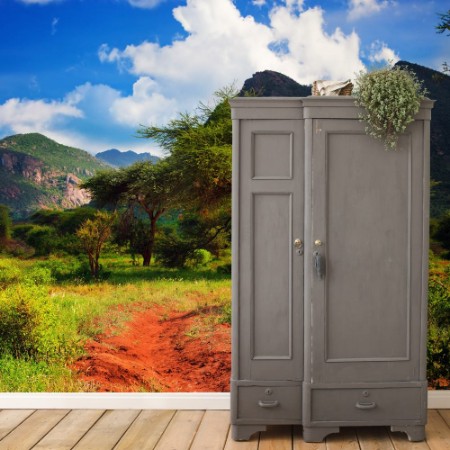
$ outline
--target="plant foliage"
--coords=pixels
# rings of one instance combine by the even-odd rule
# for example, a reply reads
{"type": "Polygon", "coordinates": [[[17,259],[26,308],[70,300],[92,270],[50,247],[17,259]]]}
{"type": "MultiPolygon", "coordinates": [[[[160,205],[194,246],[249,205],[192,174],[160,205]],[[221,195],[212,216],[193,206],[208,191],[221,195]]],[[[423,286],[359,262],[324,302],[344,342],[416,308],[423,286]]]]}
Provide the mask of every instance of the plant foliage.
{"type": "Polygon", "coordinates": [[[385,68],[369,72],[360,72],[355,79],[355,90],[356,104],[366,110],[360,116],[360,120],[367,122],[366,132],[371,136],[383,140],[386,149],[396,149],[399,135],[405,131],[406,127],[414,118],[419,109],[421,101],[425,96],[426,92],[422,87],[421,83],[412,71],[397,66],[391,69],[385,68]]]}
{"type": "Polygon", "coordinates": [[[437,258],[430,251],[430,270],[428,300],[428,312],[427,375],[430,382],[435,388],[440,388],[442,380],[446,384],[448,383],[444,380],[450,380],[450,279],[449,277],[450,273],[449,266],[437,258]]]}

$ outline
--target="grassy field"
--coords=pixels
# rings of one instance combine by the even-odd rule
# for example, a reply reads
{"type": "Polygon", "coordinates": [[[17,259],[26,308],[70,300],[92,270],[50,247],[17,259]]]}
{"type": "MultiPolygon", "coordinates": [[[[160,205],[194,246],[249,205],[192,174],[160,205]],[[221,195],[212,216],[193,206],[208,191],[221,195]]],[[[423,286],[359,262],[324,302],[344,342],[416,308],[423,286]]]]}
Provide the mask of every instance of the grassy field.
{"type": "MultiPolygon", "coordinates": [[[[215,311],[204,320],[231,322],[231,283],[229,274],[216,268],[224,261],[214,261],[202,269],[183,270],[167,269],[157,265],[147,268],[135,265],[129,256],[113,254],[102,257],[104,280],[99,282],[89,281],[86,277],[86,268],[74,257],[20,260],[0,255],[0,392],[77,392],[89,390],[70,370],[70,365],[84,354],[84,346],[87,341],[105,333],[120,333],[135,312],[162,305],[166,307],[168,312],[193,312],[215,311]]],[[[450,262],[430,254],[429,300],[428,309],[428,376],[431,387],[449,389],[450,371],[450,262]]],[[[189,333],[196,335],[199,330],[194,327],[189,333]]]]}
{"type": "Polygon", "coordinates": [[[86,389],[67,367],[83,354],[83,346],[87,339],[93,338],[111,328],[120,329],[136,310],[150,308],[154,305],[164,305],[173,311],[191,311],[212,307],[219,312],[225,322],[230,320],[231,283],[229,274],[219,274],[213,264],[210,268],[191,270],[169,270],[157,266],[146,268],[133,265],[129,257],[110,255],[102,259],[104,273],[108,273],[108,278],[97,283],[86,282],[82,276],[82,270],[76,267],[78,261],[53,257],[47,260],[34,260],[20,261],[5,257],[0,257],[0,325],[3,330],[0,334],[0,390],[6,392],[74,392],[86,389]]]}

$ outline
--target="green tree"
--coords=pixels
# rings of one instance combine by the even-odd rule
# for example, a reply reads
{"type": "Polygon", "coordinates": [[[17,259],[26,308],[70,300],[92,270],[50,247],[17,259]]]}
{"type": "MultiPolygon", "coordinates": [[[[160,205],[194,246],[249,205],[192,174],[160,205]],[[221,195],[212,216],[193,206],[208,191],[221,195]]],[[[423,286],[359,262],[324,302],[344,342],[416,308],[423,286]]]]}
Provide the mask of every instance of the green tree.
{"type": "Polygon", "coordinates": [[[165,126],[156,126],[142,127],[138,132],[141,137],[155,140],[168,154],[167,161],[180,184],[177,194],[178,204],[181,205],[185,220],[178,223],[178,231],[173,228],[166,228],[161,235],[157,250],[159,259],[168,265],[182,266],[197,249],[213,247],[212,242],[224,236],[229,236],[231,219],[231,186],[232,124],[229,100],[237,94],[233,86],[215,92],[215,101],[212,106],[200,104],[197,114],[180,114],[178,118],[172,120],[165,126]]]}
{"type": "Polygon", "coordinates": [[[440,22],[436,27],[437,32],[440,33],[449,32],[447,36],[450,36],[450,11],[449,9],[446,13],[440,14],[439,15],[441,20],[440,22]]]}
{"type": "Polygon", "coordinates": [[[200,210],[230,202],[231,184],[231,162],[232,128],[231,114],[229,99],[236,95],[234,87],[228,87],[216,92],[216,100],[213,106],[200,104],[198,114],[180,114],[178,118],[172,120],[165,126],[156,126],[142,127],[138,132],[141,137],[151,139],[157,142],[169,155],[167,159],[182,187],[179,192],[183,207],[190,207],[200,210]]]}
{"type": "Polygon", "coordinates": [[[176,206],[180,187],[180,182],[167,159],[158,161],[155,165],[146,161],[136,163],[126,168],[101,172],[82,185],[90,191],[95,201],[103,205],[109,204],[118,207],[124,207],[129,213],[137,207],[148,219],[148,226],[141,238],[139,250],[143,258],[143,266],[149,266],[152,258],[158,219],[171,207],[176,206]]]}
{"type": "MultiPolygon", "coordinates": [[[[436,27],[437,32],[440,33],[448,32],[447,36],[450,36],[450,11],[449,9],[446,13],[440,14],[439,13],[440,18],[440,22],[439,23],[436,27]]],[[[443,64],[443,71],[446,72],[450,72],[450,69],[446,61],[443,64]]]]}
{"type": "Polygon", "coordinates": [[[99,260],[102,248],[111,235],[113,223],[116,219],[116,215],[103,211],[99,211],[96,215],[94,219],[87,219],[78,229],[76,233],[88,257],[89,261],[90,271],[93,278],[98,278],[100,269],[99,260]]]}
{"type": "Polygon", "coordinates": [[[7,241],[11,238],[12,222],[10,215],[10,211],[8,207],[6,205],[0,204],[0,241],[7,241]]]}

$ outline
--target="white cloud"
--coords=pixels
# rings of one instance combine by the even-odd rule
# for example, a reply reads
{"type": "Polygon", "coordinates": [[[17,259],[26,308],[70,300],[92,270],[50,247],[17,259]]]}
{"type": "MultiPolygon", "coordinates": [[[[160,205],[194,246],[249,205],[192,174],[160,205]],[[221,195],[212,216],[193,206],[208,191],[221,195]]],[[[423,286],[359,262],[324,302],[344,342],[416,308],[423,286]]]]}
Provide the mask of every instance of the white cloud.
{"type": "Polygon", "coordinates": [[[135,7],[147,9],[151,9],[157,6],[165,1],[166,0],[128,0],[129,4],[135,7]]]}
{"type": "Polygon", "coordinates": [[[253,5],[258,6],[260,7],[265,5],[266,4],[266,0],[252,0],[253,5]]]}
{"type": "Polygon", "coordinates": [[[148,77],[141,77],[133,86],[133,95],[126,97],[122,97],[115,100],[111,106],[110,111],[117,122],[136,128],[141,124],[145,125],[162,123],[166,122],[176,114],[177,110],[177,104],[176,100],[166,97],[158,92],[158,88],[156,83],[148,77]]]}
{"type": "MultiPolygon", "coordinates": [[[[268,24],[259,23],[251,16],[242,16],[231,0],[206,1],[202,0],[187,0],[186,5],[175,8],[172,13],[188,35],[182,39],[175,40],[169,45],[146,41],[138,45],[128,45],[124,49],[110,48],[105,44],[99,48],[99,57],[102,62],[116,62],[122,70],[126,70],[138,76],[151,78],[154,82],[152,97],[147,94],[145,111],[151,118],[150,105],[160,108],[162,100],[155,93],[162,95],[165,101],[176,97],[180,111],[192,109],[200,100],[205,100],[217,89],[235,81],[238,87],[255,72],[267,69],[281,72],[302,83],[308,84],[317,79],[329,78],[345,80],[364,67],[359,57],[360,45],[359,38],[355,32],[346,35],[338,27],[331,34],[325,31],[324,11],[318,7],[302,11],[303,0],[286,0],[283,5],[274,6],[271,11],[268,24]]],[[[137,102],[143,106],[143,101],[138,101],[136,91],[133,102],[120,101],[129,107],[137,102]]]]}
{"type": "Polygon", "coordinates": [[[24,4],[38,4],[43,5],[53,3],[57,3],[64,0],[15,0],[17,1],[24,4]]]}
{"type": "Polygon", "coordinates": [[[368,57],[371,62],[378,63],[382,63],[395,64],[401,58],[396,54],[394,50],[390,49],[385,43],[377,40],[371,44],[369,57],[368,57]]]}
{"type": "Polygon", "coordinates": [[[356,20],[362,17],[368,16],[379,12],[389,6],[392,3],[388,0],[349,0],[349,11],[348,16],[350,20],[356,20]]]}
{"type": "Polygon", "coordinates": [[[83,112],[76,107],[66,102],[61,102],[55,101],[47,102],[43,100],[30,100],[24,99],[12,98],[0,105],[0,127],[3,128],[7,127],[15,133],[40,132],[44,133],[52,128],[52,127],[68,118],[79,118],[83,117],[83,112]]]}
{"type": "Polygon", "coordinates": [[[109,114],[109,110],[114,101],[121,97],[121,92],[109,86],[102,84],[93,85],[89,82],[79,86],[65,96],[64,100],[68,105],[76,106],[82,110],[85,116],[89,118],[92,121],[104,121],[110,119],[109,114]]]}
{"type": "Polygon", "coordinates": [[[56,18],[56,17],[52,19],[51,26],[51,34],[54,35],[56,34],[57,30],[57,25],[59,22],[59,18],[56,18]]]}
{"type": "Polygon", "coordinates": [[[293,11],[301,11],[303,10],[303,6],[304,0],[285,0],[286,7],[290,10],[293,11]]]}

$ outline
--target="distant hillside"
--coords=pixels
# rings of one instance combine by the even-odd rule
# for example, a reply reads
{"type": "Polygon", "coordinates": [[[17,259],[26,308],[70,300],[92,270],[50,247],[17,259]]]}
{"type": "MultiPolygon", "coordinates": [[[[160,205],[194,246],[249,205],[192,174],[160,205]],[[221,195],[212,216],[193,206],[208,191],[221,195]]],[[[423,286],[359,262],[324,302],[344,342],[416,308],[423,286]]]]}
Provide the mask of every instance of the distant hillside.
{"type": "Polygon", "coordinates": [[[59,144],[43,135],[35,133],[10,136],[0,140],[0,203],[8,205],[14,218],[23,218],[41,208],[70,208],[86,204],[90,199],[89,194],[78,187],[82,180],[89,178],[99,169],[105,169],[109,167],[85,151],[59,144]]]}
{"type": "Polygon", "coordinates": [[[410,68],[417,76],[419,80],[423,80],[424,85],[429,93],[427,96],[436,101],[432,110],[431,131],[431,178],[440,183],[433,189],[431,203],[431,211],[432,215],[437,216],[450,209],[450,76],[434,70],[415,64],[404,61],[399,61],[396,65],[410,68]]]}
{"type": "MultiPolygon", "coordinates": [[[[432,111],[431,132],[431,178],[440,183],[433,189],[431,201],[431,215],[438,216],[450,209],[450,76],[437,71],[415,64],[400,60],[396,65],[408,67],[416,73],[418,78],[424,82],[424,86],[429,93],[427,97],[437,100],[432,111]]],[[[311,87],[302,85],[282,74],[267,70],[262,72],[257,72],[250,78],[246,80],[240,93],[242,97],[246,92],[250,92],[257,96],[267,97],[280,96],[296,97],[309,96],[311,92],[311,87]]]]}
{"type": "Polygon", "coordinates": [[[110,149],[96,154],[96,158],[97,158],[113,166],[118,167],[125,167],[130,165],[138,161],[151,161],[154,165],[160,158],[156,156],[149,153],[137,153],[133,151],[129,150],[125,152],[120,151],[116,149],[110,149]]]}
{"type": "Polygon", "coordinates": [[[311,95],[311,86],[302,85],[285,75],[271,70],[266,70],[261,72],[257,72],[250,78],[245,81],[239,96],[243,96],[247,93],[258,96],[265,97],[275,97],[279,96],[292,97],[303,97],[311,95]]]}

